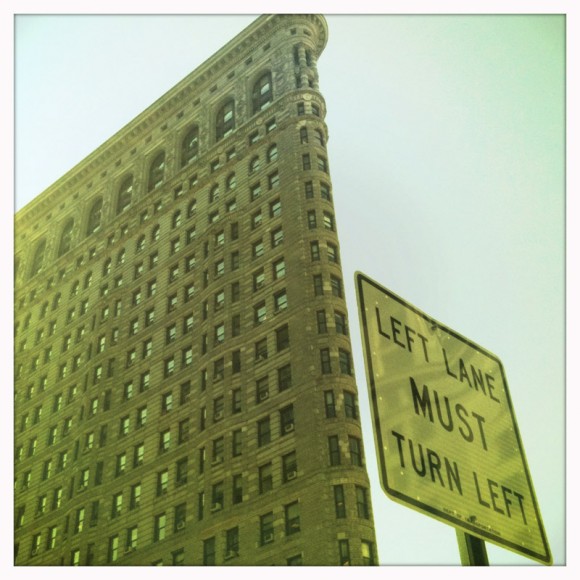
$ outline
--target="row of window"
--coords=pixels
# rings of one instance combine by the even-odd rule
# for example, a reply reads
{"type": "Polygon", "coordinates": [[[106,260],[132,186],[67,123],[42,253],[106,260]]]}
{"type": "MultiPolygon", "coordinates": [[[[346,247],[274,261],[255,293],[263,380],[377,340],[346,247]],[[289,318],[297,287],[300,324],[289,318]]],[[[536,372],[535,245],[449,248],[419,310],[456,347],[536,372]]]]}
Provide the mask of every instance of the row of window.
{"type": "MultiPolygon", "coordinates": [[[[262,210],[252,213],[251,222],[251,228],[255,229],[262,224],[262,210]]],[[[323,182],[319,183],[320,194],[322,198],[330,201],[330,186],[323,182]]],[[[270,203],[269,213],[271,217],[277,217],[280,213],[280,201],[276,200],[270,203]]],[[[102,268],[103,278],[111,273],[113,258],[107,258],[104,262],[102,268]]],[[[117,268],[126,262],[126,251],[123,247],[117,254],[115,261],[117,268]]],[[[136,241],[135,250],[136,254],[145,250],[146,236],[142,235],[136,241]]],[[[172,228],[178,228],[181,224],[182,210],[176,210],[172,218],[172,228]]],[[[188,218],[194,217],[197,205],[197,201],[193,199],[188,204],[186,212],[188,218]]],[[[195,240],[196,233],[195,225],[186,231],[186,246],[195,240]]],[[[314,197],[314,187],[312,181],[306,181],[305,186],[305,194],[308,199],[314,197]]],[[[69,299],[73,299],[79,293],[80,283],[77,279],[71,286],[69,299]]],[[[158,223],[151,231],[150,238],[153,243],[160,239],[160,227],[158,223]]],[[[180,237],[171,240],[170,253],[174,254],[180,250],[180,237]]],[[[84,291],[90,288],[93,277],[90,271],[85,277],[83,287],[84,291]]],[[[52,310],[57,309],[61,302],[61,294],[59,293],[52,298],[52,310]]],[[[42,306],[39,315],[39,320],[45,317],[49,308],[49,302],[45,301],[42,306]]],[[[260,189],[259,184],[252,187],[251,192],[252,199],[259,195],[260,189]]],[[[24,319],[23,330],[27,330],[32,316],[30,314],[24,319]]],[[[228,203],[226,210],[231,212],[235,207],[235,198],[228,203]]],[[[238,238],[234,233],[237,229],[237,224],[231,224],[232,240],[238,238]]],[[[208,257],[209,247],[209,242],[204,243],[204,257],[208,257]]],[[[215,236],[215,248],[220,245],[220,231],[215,236]]],[[[50,278],[47,284],[47,291],[54,286],[54,278],[50,278]]],[[[30,301],[34,302],[36,298],[36,291],[32,290],[30,301]]],[[[20,302],[20,309],[24,308],[24,297],[20,302]]],[[[81,267],[82,263],[76,266],[81,267]]]]}
{"type": "MultiPolygon", "coordinates": [[[[58,453],[53,470],[53,459],[46,460],[43,465],[41,475],[42,480],[48,479],[52,474],[62,472],[67,466],[69,458],[69,450],[63,450],[58,453]]],[[[355,393],[343,389],[339,402],[346,418],[358,420],[358,407],[355,393]]],[[[294,417],[293,408],[290,404],[280,411],[280,426],[279,431],[281,436],[294,431],[294,417]]],[[[255,399],[257,405],[270,397],[269,376],[265,375],[255,381],[255,399]]],[[[338,406],[334,390],[326,390],[323,394],[326,418],[336,418],[338,406]]],[[[211,415],[214,424],[221,421],[225,414],[225,395],[219,395],[212,400],[211,415]]],[[[258,447],[270,442],[270,417],[258,421],[257,427],[258,447]]],[[[177,443],[182,444],[190,439],[190,417],[185,417],[177,423],[177,443]]],[[[291,385],[291,366],[287,364],[277,370],[279,390],[284,390],[291,385]]],[[[236,414],[242,411],[242,388],[232,389],[230,397],[231,413],[236,414]]],[[[161,414],[170,412],[174,405],[173,391],[168,391],[160,395],[161,414]]],[[[94,448],[97,442],[97,432],[88,430],[83,436],[82,451],[87,452],[94,448]]],[[[148,406],[144,405],[135,410],[135,425],[137,429],[144,427],[148,418],[148,406]]],[[[223,462],[224,456],[224,440],[222,436],[213,445],[212,461],[223,462]]],[[[118,437],[123,437],[129,434],[131,427],[131,415],[125,415],[119,419],[118,437]]],[[[159,434],[159,452],[166,452],[171,444],[171,432],[169,428],[159,434]]],[[[134,446],[133,467],[143,464],[145,450],[143,442],[134,446]]],[[[124,473],[127,466],[127,452],[118,455],[115,471],[116,478],[124,473]]],[[[241,432],[236,431],[232,435],[232,457],[237,457],[241,448],[241,432]]],[[[208,409],[204,404],[199,410],[199,432],[206,429],[208,418],[208,409]]],[[[180,406],[188,402],[191,386],[189,381],[180,386],[180,406]]],[[[55,425],[49,428],[47,446],[55,445],[59,426],[55,425]]],[[[62,438],[66,437],[70,432],[72,425],[72,417],[67,417],[62,426],[62,438]]],[[[106,444],[106,426],[101,426],[98,440],[101,447],[106,444]]],[[[38,438],[33,438],[29,441],[28,454],[35,455],[38,438]]],[[[22,490],[30,485],[31,472],[26,472],[22,484],[22,490]]],[[[96,414],[98,407],[98,397],[90,402],[91,414],[96,414]]],[[[88,469],[86,475],[82,475],[80,487],[85,487],[89,478],[88,469]]],[[[79,440],[73,456],[74,461],[78,460],[81,443],[79,440]]],[[[125,393],[132,391],[133,386],[132,382],[127,382],[124,388],[125,393]]],[[[23,449],[18,447],[15,458],[20,459],[23,449]]],[[[21,423],[25,423],[28,415],[23,415],[21,423]]]]}
{"type": "MultiPolygon", "coordinates": [[[[265,249],[263,238],[251,242],[249,249],[253,258],[261,257],[264,253],[265,249]]],[[[271,248],[279,246],[283,241],[283,234],[282,227],[277,227],[270,234],[271,248]]],[[[196,256],[195,252],[184,258],[184,272],[190,272],[196,267],[196,256]]],[[[281,201],[277,199],[270,203],[270,217],[275,218],[281,214],[281,201]]],[[[177,263],[169,267],[168,275],[170,283],[178,279],[181,265],[177,263]]],[[[223,258],[214,264],[214,276],[219,277],[225,273],[225,262],[223,258]]],[[[144,272],[145,261],[139,261],[134,265],[133,279],[137,280],[144,272]]],[[[222,230],[214,234],[214,247],[219,248],[225,244],[225,234],[222,230]]],[[[171,256],[180,250],[180,237],[176,237],[170,241],[171,256]]],[[[155,252],[149,256],[149,270],[155,268],[159,262],[159,253],[155,252]]],[[[107,258],[103,265],[103,279],[110,274],[112,265],[112,258],[107,258]]],[[[238,250],[231,255],[231,264],[233,271],[239,267],[240,256],[238,250]]],[[[52,299],[52,311],[56,310],[61,304],[62,295],[59,291],[52,299]]],[[[116,262],[117,266],[124,264],[126,260],[126,251],[123,247],[117,255],[116,262]]],[[[39,312],[39,320],[43,319],[48,312],[49,302],[45,300],[39,312]]],[[[70,298],[77,297],[80,285],[80,281],[75,281],[71,287],[70,298]]],[[[92,272],[88,272],[84,280],[84,290],[90,288],[93,277],[92,272]]],[[[123,276],[119,275],[115,278],[112,290],[123,287],[123,276]]],[[[66,322],[70,323],[75,320],[76,308],[71,308],[67,313],[66,322]]],[[[252,227],[256,227],[261,221],[261,211],[252,215],[252,227]]],[[[109,295],[110,288],[108,283],[101,286],[100,291],[101,298],[109,295]]],[[[88,312],[88,298],[81,301],[80,316],[88,312]]],[[[238,237],[237,223],[232,223],[231,228],[231,239],[235,241],[238,237]]],[[[187,233],[187,244],[191,243],[195,236],[195,227],[189,229],[187,233]]],[[[151,236],[153,241],[157,241],[159,237],[159,224],[153,228],[151,236]]],[[[137,241],[137,253],[144,248],[145,237],[141,236],[137,241]]],[[[36,339],[36,345],[44,337],[44,329],[38,329],[36,339]]],[[[204,243],[204,259],[209,256],[209,240],[204,243]]],[[[203,272],[204,288],[209,282],[209,270],[203,272]]],[[[116,316],[121,314],[121,301],[117,301],[115,308],[116,316]]],[[[30,323],[30,313],[24,320],[23,330],[27,329],[30,323]]],[[[194,290],[193,285],[186,299],[192,298],[194,290]]],[[[26,349],[26,341],[21,341],[21,350],[26,349]]],[[[52,321],[52,333],[56,328],[56,321],[52,321]]],[[[107,309],[101,317],[109,315],[107,309]]]]}
{"type": "MultiPolygon", "coordinates": [[[[68,497],[70,500],[74,495],[89,488],[92,476],[94,486],[103,484],[105,466],[103,461],[98,461],[91,475],[91,467],[80,468],[78,476],[70,478],[68,497]]],[[[281,483],[285,484],[295,479],[298,475],[298,468],[295,450],[282,456],[280,462],[281,483]]],[[[272,460],[258,466],[258,493],[263,494],[272,490],[274,486],[273,467],[272,460]]],[[[350,465],[363,468],[364,462],[361,438],[350,435],[346,439],[350,465]]],[[[338,435],[330,435],[328,439],[328,459],[330,467],[341,465],[345,454],[338,435]]],[[[280,437],[285,436],[294,431],[294,412],[291,404],[279,411],[280,437]]],[[[225,461],[225,436],[220,436],[211,441],[211,468],[220,465],[225,461]]],[[[270,415],[257,421],[257,443],[259,447],[264,446],[271,442],[270,415]]],[[[179,487],[187,483],[189,474],[189,458],[185,457],[178,460],[175,465],[175,486],[179,487]]],[[[157,472],[155,492],[157,497],[164,496],[169,490],[170,476],[168,467],[157,472]]],[[[224,509],[224,481],[212,485],[212,497],[211,511],[215,512],[224,509]]],[[[229,442],[232,460],[242,455],[242,429],[235,429],[230,433],[229,442]]],[[[114,477],[116,478],[126,474],[129,459],[126,451],[116,455],[114,477]]],[[[133,446],[132,465],[134,469],[143,465],[145,460],[145,443],[141,442],[133,446]]],[[[134,509],[139,506],[142,489],[141,483],[131,485],[129,508],[134,509]]],[[[114,518],[120,515],[123,504],[123,491],[113,494],[111,517],[114,518]]],[[[63,506],[63,487],[59,486],[52,491],[51,509],[55,510],[63,506]]],[[[43,515],[48,509],[49,496],[45,493],[37,497],[35,516],[43,515]]],[[[207,457],[206,446],[198,449],[198,476],[205,472],[207,457]]],[[[17,508],[16,528],[24,525],[25,504],[17,508]]],[[[43,469],[43,480],[49,479],[53,460],[46,460],[43,469]]],[[[60,452],[58,470],[66,468],[68,451],[60,452]]],[[[170,431],[160,433],[159,449],[163,452],[167,441],[163,436],[170,431]]],[[[26,489],[30,485],[31,471],[24,473],[23,485],[26,489]]],[[[242,501],[242,495],[236,495],[238,487],[234,486],[234,498],[238,497],[234,504],[242,501]]],[[[82,526],[75,525],[74,533],[82,532],[82,526]]],[[[92,525],[96,525],[97,517],[93,517],[92,525]]],[[[337,517],[342,517],[338,513],[340,507],[337,503],[337,517]]],[[[202,519],[203,511],[198,514],[198,519],[202,519]]],[[[183,442],[188,439],[188,430],[185,435],[183,442]]],[[[335,490],[335,499],[339,497],[339,492],[335,490]]],[[[364,511],[364,517],[368,518],[368,510],[364,511]]]]}
{"type": "MultiPolygon", "coordinates": [[[[338,348],[338,369],[340,374],[352,375],[351,353],[347,349],[338,348]]],[[[280,352],[288,348],[290,343],[288,325],[275,329],[275,344],[276,352],[280,352]]],[[[267,375],[256,380],[256,400],[257,404],[269,397],[270,392],[269,379],[267,375]]],[[[39,424],[42,414],[42,404],[30,412],[22,415],[20,421],[20,432],[26,431],[30,416],[33,425],[39,424]]],[[[277,370],[278,389],[285,390],[291,383],[291,368],[288,363],[277,370]]],[[[321,374],[332,374],[333,366],[330,348],[320,348],[321,374]]],[[[266,337],[257,341],[254,346],[255,360],[259,362],[268,358],[268,343],[266,337]]],[[[213,380],[223,380],[225,371],[225,361],[222,357],[213,362],[213,380]]],[[[171,410],[173,403],[172,391],[161,395],[161,412],[165,413],[171,410]]],[[[95,396],[87,403],[87,420],[95,416],[99,408],[99,397],[95,396]]],[[[135,395],[135,389],[133,380],[124,383],[121,400],[129,400],[135,395]]],[[[241,350],[232,351],[232,370],[234,374],[241,371],[241,350]]],[[[169,377],[175,372],[175,355],[164,360],[164,376],[169,377]]],[[[151,380],[150,371],[143,371],[140,376],[139,390],[143,392],[149,388],[151,380]]],[[[56,443],[59,429],[57,424],[49,427],[46,446],[51,446],[56,443]]],[[[317,319],[319,332],[326,332],[326,310],[318,310],[317,319]]],[[[238,402],[232,405],[233,412],[241,412],[241,390],[234,389],[231,400],[238,402]]],[[[128,434],[131,422],[127,415],[120,420],[119,437],[128,434]]],[[[74,418],[70,416],[64,419],[61,431],[63,438],[70,434],[74,418]]],[[[112,406],[112,390],[108,389],[103,396],[103,411],[109,411],[112,406]]],[[[59,411],[63,406],[63,394],[59,393],[53,396],[53,413],[59,411]]],[[[39,438],[34,437],[29,440],[27,457],[35,456],[39,438]]],[[[181,354],[186,368],[193,359],[192,347],[186,347],[181,354]]],[[[346,330],[346,322],[341,313],[335,311],[335,328],[346,330]]],[[[136,427],[144,426],[147,406],[137,411],[136,427]]],[[[185,401],[190,389],[190,382],[181,384],[180,400],[185,401]]],[[[214,419],[219,408],[223,415],[223,396],[214,400],[214,419]]],[[[207,369],[202,369],[200,387],[203,392],[208,381],[207,369]]],[[[351,418],[358,418],[353,413],[354,407],[350,400],[346,404],[351,418]]],[[[16,447],[16,460],[23,458],[23,445],[16,447]]],[[[327,403],[327,417],[333,405],[327,403]]],[[[84,419],[84,405],[80,412],[80,419],[84,419]]],[[[167,443],[170,441],[170,434],[166,434],[167,443]]],[[[100,376],[98,372],[95,376],[95,383],[100,376]]],[[[69,402],[74,398],[69,394],[69,402]]]]}
{"type": "MultiPolygon", "coordinates": [[[[280,532],[286,537],[299,533],[301,529],[300,501],[291,501],[279,510],[267,512],[258,516],[257,535],[259,545],[263,546],[274,543],[280,532]],[[282,517],[282,531],[275,521],[282,517]]],[[[170,530],[175,534],[185,530],[187,523],[187,503],[182,503],[173,507],[171,512],[164,511],[154,516],[150,541],[154,543],[162,541],[167,537],[170,530]],[[169,514],[173,515],[170,527],[169,514]]],[[[123,555],[128,555],[139,548],[139,525],[133,525],[126,528],[122,535],[118,532],[108,538],[108,547],[107,562],[111,564],[123,555]],[[122,541],[124,552],[120,552],[122,541]]],[[[86,525],[86,516],[90,515],[89,526],[97,526],[100,509],[100,501],[92,501],[90,510],[80,506],[74,513],[71,529],[73,535],[82,533],[86,525]]],[[[240,541],[239,526],[224,530],[224,561],[240,555],[240,541]]],[[[370,519],[370,508],[367,488],[354,485],[357,517],[361,519],[370,519]]],[[[348,513],[345,486],[341,484],[332,486],[336,519],[346,518],[348,513]]],[[[215,565],[216,537],[202,540],[203,565],[215,565]]],[[[211,512],[223,510],[223,481],[213,485],[211,512]]],[[[53,525],[46,530],[45,547],[47,551],[56,548],[59,535],[59,525],[53,525]]],[[[134,484],[131,489],[130,509],[136,509],[141,503],[141,484],[134,484]]],[[[117,494],[112,497],[111,518],[119,517],[122,512],[123,494],[117,494]]],[[[37,532],[32,535],[30,556],[36,556],[42,549],[42,532],[37,532]]],[[[202,491],[198,496],[197,520],[204,519],[205,497],[202,491]]],[[[372,544],[362,541],[367,544],[367,550],[363,549],[363,563],[374,564],[372,544]]],[[[16,511],[17,528],[24,524],[25,510],[20,506],[16,511]]],[[[342,540],[340,565],[351,563],[343,558],[349,541],[342,540]]],[[[240,488],[233,487],[233,501],[241,500],[240,488]]],[[[67,517],[62,534],[68,532],[69,523],[67,517]]]]}
{"type": "MultiPolygon", "coordinates": [[[[120,536],[118,534],[109,538],[108,542],[107,563],[115,563],[120,557],[128,555],[135,551],[138,546],[138,528],[135,526],[126,530],[126,536],[124,552],[121,552],[120,536]]],[[[239,555],[239,527],[227,529],[224,538],[223,561],[225,563],[239,555]]],[[[215,536],[203,541],[202,545],[203,565],[213,565],[217,564],[216,540],[215,536]]],[[[361,539],[360,546],[360,556],[363,565],[372,566],[376,564],[375,557],[375,548],[373,542],[361,539]]],[[[347,539],[338,540],[338,564],[347,566],[352,564],[351,559],[351,540],[347,539]]],[[[185,548],[179,548],[171,552],[169,564],[173,566],[182,566],[185,562],[185,548]]],[[[86,548],[84,565],[90,566],[96,563],[96,543],[88,543],[86,548]]],[[[46,550],[55,549],[58,533],[58,528],[54,526],[47,530],[47,541],[46,550]]],[[[31,556],[35,556],[41,551],[42,533],[37,533],[32,537],[31,556]]],[[[81,565],[81,548],[73,548],[70,553],[69,564],[73,566],[81,565]]],[[[301,553],[286,557],[285,563],[289,566],[303,565],[303,558],[301,553]]],[[[154,566],[160,566],[165,564],[165,560],[161,559],[150,563],[154,566]]],[[[15,559],[18,555],[18,544],[16,544],[15,559]]],[[[63,557],[61,564],[65,564],[63,557]]]]}
{"type": "MultiPolygon", "coordinates": [[[[87,233],[89,235],[99,230],[101,226],[103,205],[103,198],[97,198],[89,210],[87,233]]],[[[133,177],[129,176],[121,185],[117,198],[117,212],[121,213],[130,206],[133,183],[133,177]]],[[[165,163],[165,155],[163,151],[157,156],[152,164],[150,173],[149,186],[154,189],[162,183],[165,163]]],[[[71,250],[72,245],[72,236],[74,228],[74,219],[70,218],[65,224],[62,231],[58,249],[58,257],[71,250]]],[[[44,265],[46,246],[46,240],[41,240],[37,245],[32,261],[31,274],[33,276],[42,270],[44,265]]],[[[317,168],[321,171],[328,172],[327,161],[324,156],[318,155],[316,159],[317,168]]],[[[268,150],[266,155],[269,162],[274,161],[278,155],[277,145],[273,144],[268,150]]],[[[268,186],[270,190],[279,184],[278,173],[274,172],[268,176],[268,186]]],[[[219,198],[219,187],[216,183],[210,190],[209,195],[210,204],[219,198]]],[[[250,201],[255,199],[260,195],[261,189],[259,182],[250,188],[250,201]]],[[[235,173],[231,173],[226,180],[226,189],[231,192],[235,187],[235,173]]],[[[310,154],[303,154],[303,170],[311,170],[310,154]]],[[[259,169],[259,157],[254,157],[251,161],[249,167],[251,173],[259,169]]],[[[324,183],[321,187],[321,196],[326,199],[330,199],[329,185],[324,183]]],[[[307,127],[302,127],[300,133],[301,142],[308,142],[307,127]]],[[[324,138],[321,130],[315,130],[316,140],[324,146],[324,138]]],[[[196,203],[193,199],[189,204],[187,212],[189,217],[195,210],[196,203]]],[[[208,217],[209,223],[214,223],[220,215],[213,211],[208,217]]],[[[235,209],[235,198],[228,206],[228,211],[235,209]]],[[[129,233],[126,225],[125,230],[124,234],[129,233]]],[[[306,195],[310,195],[307,190],[306,195]]]]}

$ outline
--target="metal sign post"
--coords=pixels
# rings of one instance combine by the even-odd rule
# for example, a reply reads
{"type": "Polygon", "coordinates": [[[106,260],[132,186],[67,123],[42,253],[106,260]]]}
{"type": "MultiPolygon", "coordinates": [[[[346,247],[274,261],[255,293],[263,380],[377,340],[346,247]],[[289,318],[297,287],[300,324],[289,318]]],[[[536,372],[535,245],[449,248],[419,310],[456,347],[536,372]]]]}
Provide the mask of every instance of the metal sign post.
{"type": "Polygon", "coordinates": [[[461,564],[465,566],[489,566],[489,564],[485,542],[481,539],[464,532],[456,528],[457,539],[460,553],[461,564]]]}
{"type": "Polygon", "coordinates": [[[454,527],[464,535],[458,536],[463,561],[471,565],[487,565],[484,541],[489,541],[545,564],[551,564],[552,558],[518,428],[503,366],[497,356],[440,323],[361,273],[356,273],[356,284],[367,379],[381,486],[389,498],[454,527]]]}

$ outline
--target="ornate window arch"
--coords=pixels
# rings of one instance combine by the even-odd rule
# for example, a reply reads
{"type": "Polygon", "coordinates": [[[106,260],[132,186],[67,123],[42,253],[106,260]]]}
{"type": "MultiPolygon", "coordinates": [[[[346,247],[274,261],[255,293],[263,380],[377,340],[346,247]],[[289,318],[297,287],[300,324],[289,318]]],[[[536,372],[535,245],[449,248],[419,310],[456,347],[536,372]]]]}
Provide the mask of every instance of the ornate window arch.
{"type": "Polygon", "coordinates": [[[160,151],[155,157],[152,162],[149,170],[148,191],[152,191],[158,187],[163,183],[165,167],[165,151],[160,151]]]}
{"type": "Polygon", "coordinates": [[[235,103],[233,98],[226,101],[217,112],[215,129],[216,133],[216,142],[227,136],[235,129],[235,103]]]}
{"type": "Polygon", "coordinates": [[[102,219],[103,201],[102,197],[98,197],[92,204],[89,212],[87,228],[87,236],[99,230],[100,228],[102,219]]]}
{"type": "Polygon", "coordinates": [[[270,70],[261,75],[255,83],[252,92],[252,108],[253,114],[258,113],[270,105],[273,99],[272,76],[270,70]]]}
{"type": "Polygon", "coordinates": [[[133,175],[131,174],[122,181],[122,182],[118,192],[116,213],[117,215],[121,213],[130,206],[132,201],[133,183],[133,175]]]}
{"type": "Polygon", "coordinates": [[[41,272],[44,266],[45,257],[46,249],[46,240],[42,238],[37,244],[33,256],[30,272],[31,277],[41,272]]]}
{"type": "Polygon", "coordinates": [[[72,246],[72,238],[74,227],[74,218],[69,218],[65,223],[61,233],[58,250],[58,257],[62,256],[70,250],[72,246]]]}
{"type": "Polygon", "coordinates": [[[199,150],[199,129],[196,124],[189,129],[181,143],[181,167],[184,167],[197,157],[199,150]]]}

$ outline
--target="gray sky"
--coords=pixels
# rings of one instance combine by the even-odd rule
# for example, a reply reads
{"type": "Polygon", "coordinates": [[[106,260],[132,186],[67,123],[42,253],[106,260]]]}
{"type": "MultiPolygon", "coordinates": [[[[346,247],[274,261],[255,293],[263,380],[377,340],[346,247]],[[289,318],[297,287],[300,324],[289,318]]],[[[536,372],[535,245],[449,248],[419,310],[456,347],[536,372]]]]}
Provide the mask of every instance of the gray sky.
{"type": "MultiPolygon", "coordinates": [[[[459,558],[454,529],[386,499],[378,482],[353,279],[354,270],[362,271],[436,319],[497,355],[502,360],[555,564],[565,564],[565,474],[564,291],[565,287],[564,94],[565,69],[564,18],[550,15],[446,16],[327,15],[330,40],[319,61],[320,89],[327,102],[328,147],[359,394],[380,559],[382,564],[459,564],[459,558]]],[[[16,209],[22,207],[194,69],[253,20],[256,16],[52,16],[19,16],[16,21],[16,209]]],[[[531,560],[486,543],[491,564],[534,564],[531,560]]]]}

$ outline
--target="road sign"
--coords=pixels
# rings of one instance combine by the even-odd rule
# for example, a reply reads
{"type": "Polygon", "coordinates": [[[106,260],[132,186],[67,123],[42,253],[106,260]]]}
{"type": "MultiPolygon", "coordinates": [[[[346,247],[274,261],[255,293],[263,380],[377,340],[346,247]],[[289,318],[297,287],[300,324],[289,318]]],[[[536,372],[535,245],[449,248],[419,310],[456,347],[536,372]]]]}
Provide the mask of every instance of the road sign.
{"type": "Polygon", "coordinates": [[[546,564],[550,564],[552,559],[501,362],[496,356],[444,326],[363,274],[356,273],[356,283],[367,376],[381,483],[386,494],[394,500],[471,534],[546,564]]]}

